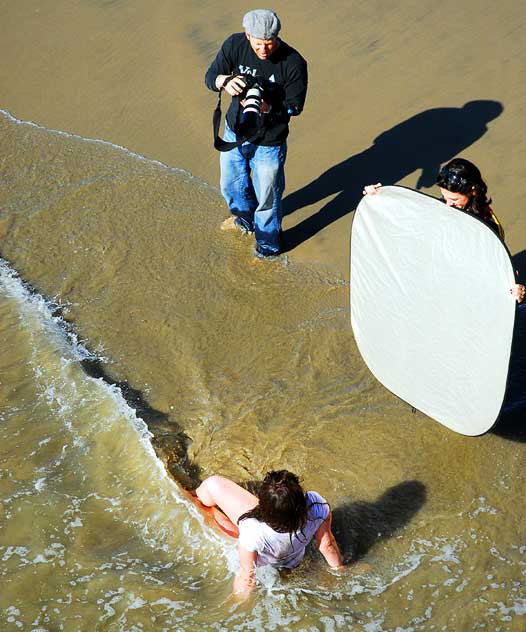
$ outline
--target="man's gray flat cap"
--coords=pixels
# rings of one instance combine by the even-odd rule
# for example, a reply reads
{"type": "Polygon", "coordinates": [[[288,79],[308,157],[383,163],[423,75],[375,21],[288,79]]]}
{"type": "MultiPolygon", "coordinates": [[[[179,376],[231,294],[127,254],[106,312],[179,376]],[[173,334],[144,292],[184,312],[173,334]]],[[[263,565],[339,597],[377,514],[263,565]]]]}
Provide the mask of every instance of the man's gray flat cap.
{"type": "Polygon", "coordinates": [[[279,33],[281,26],[280,20],[275,12],[269,9],[255,9],[245,14],[242,24],[246,32],[253,37],[258,39],[269,40],[275,38],[279,33]]]}

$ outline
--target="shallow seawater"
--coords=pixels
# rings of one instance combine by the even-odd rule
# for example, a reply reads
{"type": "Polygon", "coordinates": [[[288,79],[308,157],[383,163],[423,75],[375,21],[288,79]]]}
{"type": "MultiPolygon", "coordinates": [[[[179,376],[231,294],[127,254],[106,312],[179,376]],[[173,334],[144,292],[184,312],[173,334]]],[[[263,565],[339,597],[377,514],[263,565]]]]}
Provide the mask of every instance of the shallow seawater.
{"type": "Polygon", "coordinates": [[[122,148],[23,123],[5,113],[1,115],[0,269],[1,393],[0,432],[0,618],[2,630],[365,630],[524,630],[526,618],[526,543],[523,530],[524,434],[517,426],[517,404],[507,424],[477,439],[457,435],[410,408],[380,386],[363,365],[349,327],[348,284],[333,271],[294,263],[293,254],[272,264],[253,259],[251,239],[218,231],[226,210],[216,190],[183,171],[141,158],[122,148]],[[300,569],[284,577],[265,569],[252,600],[238,605],[230,595],[236,556],[234,544],[209,525],[180,490],[217,471],[242,482],[260,478],[268,469],[284,467],[299,473],[306,487],[323,493],[333,508],[335,532],[350,566],[340,576],[329,572],[316,551],[310,551],[300,569]]]}

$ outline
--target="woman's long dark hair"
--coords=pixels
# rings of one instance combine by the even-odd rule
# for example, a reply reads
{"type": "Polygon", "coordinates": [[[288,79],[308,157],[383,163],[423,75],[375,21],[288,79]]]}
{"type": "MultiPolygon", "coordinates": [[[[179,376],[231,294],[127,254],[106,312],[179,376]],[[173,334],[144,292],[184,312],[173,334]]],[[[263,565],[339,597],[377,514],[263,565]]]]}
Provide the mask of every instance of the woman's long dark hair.
{"type": "Polygon", "coordinates": [[[267,472],[258,493],[259,504],[253,509],[240,516],[238,523],[242,520],[248,518],[254,518],[269,525],[274,530],[281,533],[292,533],[303,529],[307,520],[308,508],[306,496],[296,475],[286,470],[279,470],[267,472]]]}
{"type": "Polygon", "coordinates": [[[465,210],[480,216],[482,220],[487,220],[487,216],[491,219],[491,215],[487,209],[491,201],[487,196],[487,184],[483,181],[480,170],[474,164],[467,160],[462,158],[455,158],[442,167],[437,177],[436,185],[453,193],[460,193],[468,196],[470,200],[465,210]]]}

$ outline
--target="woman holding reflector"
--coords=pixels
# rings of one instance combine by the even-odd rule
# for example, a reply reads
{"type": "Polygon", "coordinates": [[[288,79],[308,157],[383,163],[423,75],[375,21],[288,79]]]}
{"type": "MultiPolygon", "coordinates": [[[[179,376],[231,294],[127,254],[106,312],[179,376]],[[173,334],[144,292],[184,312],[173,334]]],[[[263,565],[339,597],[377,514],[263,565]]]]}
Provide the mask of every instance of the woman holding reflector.
{"type": "MultiPolygon", "coordinates": [[[[440,190],[442,200],[449,206],[460,209],[479,218],[495,232],[504,241],[504,232],[500,222],[490,207],[491,200],[487,198],[487,186],[482,177],[479,169],[471,162],[462,158],[455,158],[442,167],[437,177],[437,184],[440,190]]],[[[524,299],[526,292],[525,286],[521,284],[516,284],[509,290],[519,303],[524,299]]],[[[365,196],[375,194],[382,185],[378,183],[365,186],[363,192],[365,196]]]]}

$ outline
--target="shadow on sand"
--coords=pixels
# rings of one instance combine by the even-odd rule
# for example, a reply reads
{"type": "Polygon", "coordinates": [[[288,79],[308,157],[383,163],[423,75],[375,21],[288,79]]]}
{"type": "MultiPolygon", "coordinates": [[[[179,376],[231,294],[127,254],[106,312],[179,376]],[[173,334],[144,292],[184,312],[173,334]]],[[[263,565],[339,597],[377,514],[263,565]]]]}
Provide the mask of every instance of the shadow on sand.
{"type": "MultiPolygon", "coordinates": [[[[157,455],[165,464],[172,477],[184,488],[189,489],[195,488],[199,479],[200,468],[188,459],[188,447],[190,440],[177,423],[170,420],[168,415],[151,407],[138,389],[134,389],[128,382],[115,380],[106,372],[101,361],[94,356],[82,359],[79,363],[86,374],[91,377],[102,380],[107,384],[118,388],[126,402],[147,425],[152,435],[151,441],[157,455]]],[[[65,316],[62,306],[51,300],[45,299],[57,323],[63,330],[68,338],[78,339],[75,329],[75,324],[65,316]]],[[[28,292],[45,298],[45,295],[41,293],[29,283],[20,277],[13,266],[0,255],[0,262],[5,262],[17,275],[21,282],[28,292]]],[[[83,347],[88,348],[84,342],[83,347]]]]}
{"type": "MultiPolygon", "coordinates": [[[[490,432],[509,440],[521,442],[526,442],[526,302],[517,307],[516,311],[506,394],[500,416],[497,422],[490,432]]],[[[526,284],[526,251],[522,251],[511,258],[514,266],[517,271],[517,277],[520,283],[526,284]]]]}
{"type": "Polygon", "coordinates": [[[489,100],[470,101],[460,108],[448,107],[430,109],[412,117],[379,135],[368,149],[347,159],[329,169],[309,184],[284,198],[284,215],[288,215],[303,207],[317,203],[332,195],[337,194],[318,211],[283,233],[283,250],[288,252],[338,219],[355,209],[361,198],[364,185],[380,182],[385,185],[392,185],[417,170],[422,170],[417,183],[417,189],[434,185],[441,164],[449,160],[479,139],[488,130],[487,123],[500,115],[504,108],[500,102],[489,100]]]}
{"type": "Polygon", "coordinates": [[[199,467],[189,461],[188,456],[189,439],[176,423],[169,421],[168,415],[151,407],[145,400],[140,390],[132,388],[127,381],[116,381],[106,373],[100,360],[96,358],[90,358],[81,360],[81,365],[87,375],[97,379],[101,379],[106,383],[118,388],[126,402],[147,425],[149,430],[152,434],[151,442],[158,456],[165,464],[168,470],[175,480],[185,489],[194,489],[199,479],[199,467]]]}
{"type": "Polygon", "coordinates": [[[405,526],[422,507],[426,501],[427,494],[425,485],[418,481],[405,481],[388,489],[374,502],[356,501],[336,507],[333,511],[333,533],[340,547],[345,563],[353,562],[363,556],[380,540],[389,538],[398,530],[405,526]]]}

